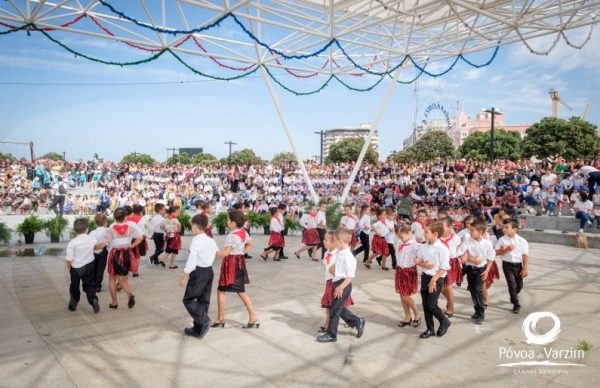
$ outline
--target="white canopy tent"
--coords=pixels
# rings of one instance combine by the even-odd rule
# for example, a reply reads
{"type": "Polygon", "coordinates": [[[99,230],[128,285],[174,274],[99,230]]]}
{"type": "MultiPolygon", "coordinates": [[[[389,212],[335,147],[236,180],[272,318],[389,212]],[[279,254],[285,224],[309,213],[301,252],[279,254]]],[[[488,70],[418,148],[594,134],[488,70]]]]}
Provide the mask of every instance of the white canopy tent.
{"type": "Polygon", "coordinates": [[[160,54],[168,51],[179,59],[182,54],[204,57],[224,68],[247,73],[260,70],[290,144],[299,164],[314,201],[319,200],[296,145],[274,87],[270,69],[280,69],[299,79],[318,77],[346,77],[361,76],[375,80],[389,77],[389,85],[373,121],[369,135],[345,187],[341,201],[345,201],[374,134],[396,86],[401,71],[411,68],[432,76],[439,76],[447,72],[431,73],[425,68],[428,63],[450,59],[449,71],[459,59],[480,68],[466,58],[467,54],[494,49],[492,60],[501,45],[522,42],[534,54],[547,54],[561,38],[574,48],[580,48],[589,40],[600,9],[600,0],[482,0],[223,0],[127,0],[6,0],[0,2],[0,26],[14,30],[25,30],[29,33],[44,33],[48,38],[53,30],[121,42],[135,49],[160,54]],[[553,44],[546,48],[534,48],[530,39],[554,34],[553,44]],[[566,31],[584,27],[589,28],[583,41],[572,43],[566,31]]]}

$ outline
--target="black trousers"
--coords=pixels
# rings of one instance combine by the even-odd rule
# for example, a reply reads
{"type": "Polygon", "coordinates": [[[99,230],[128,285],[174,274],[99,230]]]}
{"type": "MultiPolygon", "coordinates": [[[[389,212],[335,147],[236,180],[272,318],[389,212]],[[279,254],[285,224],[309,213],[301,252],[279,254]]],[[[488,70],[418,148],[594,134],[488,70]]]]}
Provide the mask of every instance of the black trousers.
{"type": "Polygon", "coordinates": [[[510,302],[516,307],[520,307],[518,296],[523,287],[523,279],[521,275],[522,267],[522,263],[512,263],[504,261],[502,263],[502,267],[504,275],[507,281],[507,284],[510,297],[510,302]]]}
{"type": "Polygon", "coordinates": [[[320,242],[316,249],[321,249],[321,260],[325,259],[324,258],[325,253],[324,240],[326,233],[326,229],[322,228],[317,228],[317,231],[319,236],[320,242]]]}
{"type": "Polygon", "coordinates": [[[53,198],[53,200],[50,206],[50,209],[54,211],[56,215],[60,214],[61,216],[64,212],[65,195],[63,194],[56,194],[53,198]]]}
{"type": "MultiPolygon", "coordinates": [[[[342,297],[338,298],[333,297],[332,303],[329,309],[329,321],[328,332],[331,336],[336,337],[340,318],[343,319],[346,324],[351,327],[357,327],[361,320],[351,312],[351,311],[344,307],[344,303],[351,294],[352,288],[351,282],[343,291],[342,297]]],[[[343,282],[343,279],[333,283],[332,292],[343,282]]]]}
{"type": "MultiPolygon", "coordinates": [[[[284,247],[282,247],[283,248],[280,248],[279,252],[279,256],[277,257],[281,258],[285,256],[284,253],[284,247]]],[[[282,232],[281,234],[282,238],[284,241],[285,243],[285,233],[282,232]]]]}
{"type": "Polygon", "coordinates": [[[95,283],[97,288],[101,288],[103,281],[104,273],[106,269],[108,252],[107,248],[105,248],[99,253],[94,253],[94,260],[93,264],[94,274],[95,283]]]}
{"type": "Polygon", "coordinates": [[[476,316],[484,319],[485,309],[483,301],[483,292],[484,282],[481,274],[485,271],[485,267],[478,268],[471,265],[466,265],[465,268],[468,284],[468,289],[470,292],[476,316]]]}
{"type": "Polygon", "coordinates": [[[393,243],[387,243],[389,250],[392,262],[392,268],[395,269],[396,269],[397,263],[396,255],[396,251],[393,243]]]}
{"type": "Polygon", "coordinates": [[[94,263],[92,262],[80,268],[71,268],[70,273],[71,282],[70,285],[69,290],[71,298],[75,301],[75,304],[70,307],[76,307],[81,295],[80,288],[80,283],[82,284],[82,288],[86,295],[90,306],[96,298],[96,285],[94,269],[94,263]]]}
{"type": "Polygon", "coordinates": [[[364,252],[364,255],[363,262],[367,261],[369,255],[370,249],[369,235],[368,234],[361,231],[359,235],[359,239],[361,244],[361,246],[354,251],[354,255],[358,255],[360,252],[364,252]]]}
{"type": "Polygon", "coordinates": [[[164,235],[163,233],[153,233],[153,234],[152,238],[156,248],[155,247],[155,252],[150,258],[152,263],[153,263],[159,260],[158,259],[159,255],[163,253],[164,249],[165,242],[164,235]]]}
{"type": "Polygon", "coordinates": [[[594,191],[594,187],[596,184],[600,185],[600,172],[591,172],[588,177],[588,186],[589,192],[593,192],[594,191]]]}
{"type": "Polygon", "coordinates": [[[436,283],[436,290],[430,294],[429,289],[429,283],[433,277],[424,273],[423,272],[421,279],[421,287],[420,291],[427,330],[434,331],[434,325],[433,316],[441,323],[447,319],[438,305],[438,299],[443,286],[444,278],[439,278],[436,283]]]}
{"type": "Polygon", "coordinates": [[[188,281],[182,302],[194,321],[195,326],[201,325],[209,322],[208,311],[210,302],[211,290],[214,276],[212,267],[196,267],[196,269],[190,273],[188,281]]]}

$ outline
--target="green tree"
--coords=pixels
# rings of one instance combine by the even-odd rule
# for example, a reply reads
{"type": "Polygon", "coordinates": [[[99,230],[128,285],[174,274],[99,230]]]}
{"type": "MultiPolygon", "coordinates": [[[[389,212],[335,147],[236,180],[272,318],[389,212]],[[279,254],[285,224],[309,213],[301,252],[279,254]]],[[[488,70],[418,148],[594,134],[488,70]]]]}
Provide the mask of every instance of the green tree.
{"type": "Polygon", "coordinates": [[[39,157],[42,159],[48,159],[54,161],[64,161],[63,154],[61,153],[53,152],[49,152],[39,157]]]}
{"type": "Polygon", "coordinates": [[[272,160],[272,163],[276,165],[278,164],[285,163],[297,163],[297,160],[295,156],[292,152],[282,152],[275,155],[272,160]]]}
{"type": "Polygon", "coordinates": [[[166,163],[170,165],[181,164],[190,164],[192,163],[192,159],[189,154],[184,152],[185,153],[180,153],[174,154],[166,160],[166,163]]]}
{"type": "Polygon", "coordinates": [[[398,163],[406,163],[413,162],[417,160],[417,157],[414,152],[414,149],[411,147],[404,149],[393,154],[391,157],[392,160],[398,163]]]}
{"type": "Polygon", "coordinates": [[[455,155],[455,149],[451,139],[445,131],[432,131],[423,135],[412,148],[412,152],[417,162],[427,162],[439,158],[444,160],[453,158],[455,155]]]}
{"type": "MultiPolygon", "coordinates": [[[[362,148],[364,144],[364,138],[349,138],[340,141],[330,146],[328,156],[325,162],[328,163],[334,163],[353,162],[357,160],[362,148]]],[[[378,163],[378,154],[370,144],[363,160],[369,163],[374,164],[378,163]]]]}
{"type": "Polygon", "coordinates": [[[233,152],[230,159],[227,157],[221,159],[221,162],[226,163],[230,162],[232,164],[236,165],[257,164],[261,164],[263,163],[262,159],[255,154],[253,150],[249,149],[244,149],[242,150],[233,152]]]}
{"type": "Polygon", "coordinates": [[[4,160],[8,161],[12,161],[16,159],[15,158],[11,153],[4,153],[0,152],[0,161],[4,161],[4,160]]]}
{"type": "Polygon", "coordinates": [[[600,150],[600,140],[596,134],[597,126],[590,123],[578,117],[571,117],[568,121],[560,118],[549,118],[547,117],[528,128],[523,144],[524,156],[529,157],[534,156],[541,159],[549,159],[553,160],[560,156],[564,157],[567,160],[593,158],[600,150]]]}
{"type": "Polygon", "coordinates": [[[147,154],[133,153],[129,153],[122,158],[121,163],[126,164],[137,164],[139,163],[147,165],[151,165],[157,162],[156,161],[156,160],[149,155],[147,154]]]}
{"type": "Polygon", "coordinates": [[[197,164],[216,161],[217,159],[215,156],[209,153],[199,153],[192,156],[192,163],[197,164]]]}
{"type": "MultiPolygon", "coordinates": [[[[494,130],[494,150],[495,158],[500,159],[506,159],[516,161],[522,158],[523,152],[523,142],[519,133],[512,131],[507,131],[503,129],[494,130]]],[[[489,159],[490,141],[490,132],[475,132],[464,139],[463,145],[459,149],[461,156],[465,158],[470,158],[481,161],[489,159]]]]}

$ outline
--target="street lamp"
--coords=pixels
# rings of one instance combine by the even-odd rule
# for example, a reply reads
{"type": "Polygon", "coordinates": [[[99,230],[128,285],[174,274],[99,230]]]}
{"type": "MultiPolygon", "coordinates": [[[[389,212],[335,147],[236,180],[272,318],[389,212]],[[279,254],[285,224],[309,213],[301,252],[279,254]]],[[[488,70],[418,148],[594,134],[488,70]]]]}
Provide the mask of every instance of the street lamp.
{"type": "Polygon", "coordinates": [[[323,164],[323,142],[324,130],[320,130],[313,133],[320,135],[320,164],[323,164]]]}
{"type": "Polygon", "coordinates": [[[228,164],[231,164],[231,157],[232,149],[232,145],[236,145],[238,144],[234,142],[230,140],[230,141],[225,142],[224,144],[229,145],[229,149],[228,164]]]}
{"type": "Polygon", "coordinates": [[[493,163],[495,158],[494,151],[494,136],[495,120],[495,116],[498,115],[502,115],[501,111],[497,111],[493,106],[491,109],[483,110],[484,112],[492,114],[491,115],[491,123],[490,136],[490,140],[489,159],[491,163],[493,163]]]}

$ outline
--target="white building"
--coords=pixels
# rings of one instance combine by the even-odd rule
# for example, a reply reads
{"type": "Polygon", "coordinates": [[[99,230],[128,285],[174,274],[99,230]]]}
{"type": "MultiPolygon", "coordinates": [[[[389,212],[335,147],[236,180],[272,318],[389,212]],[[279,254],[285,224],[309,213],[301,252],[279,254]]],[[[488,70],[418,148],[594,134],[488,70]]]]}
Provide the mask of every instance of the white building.
{"type": "MultiPolygon", "coordinates": [[[[329,150],[332,145],[345,139],[352,138],[361,138],[366,139],[371,129],[371,125],[367,123],[364,123],[357,127],[343,127],[325,130],[323,134],[323,160],[325,160],[329,154],[329,150]]],[[[378,152],[378,140],[377,131],[375,131],[371,141],[371,145],[376,152],[378,152]]]]}

